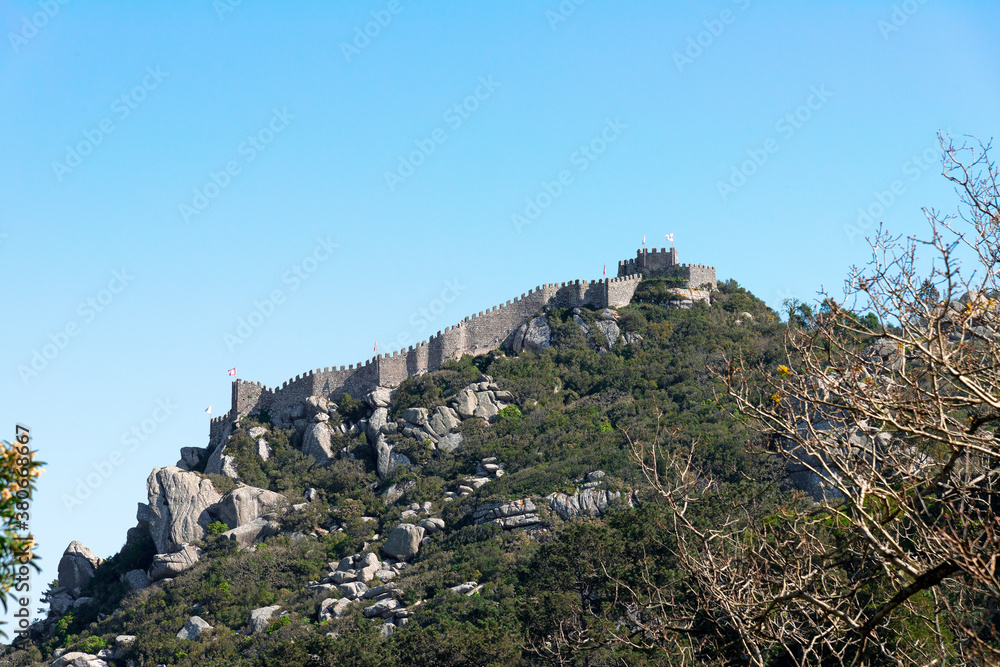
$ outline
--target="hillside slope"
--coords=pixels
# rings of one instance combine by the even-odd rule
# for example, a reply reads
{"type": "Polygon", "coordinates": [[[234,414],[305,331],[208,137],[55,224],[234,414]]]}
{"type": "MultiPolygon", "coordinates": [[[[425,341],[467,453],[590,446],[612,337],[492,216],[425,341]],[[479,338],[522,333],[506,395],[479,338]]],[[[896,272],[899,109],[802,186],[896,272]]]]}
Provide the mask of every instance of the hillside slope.
{"type": "Polygon", "coordinates": [[[629,452],[628,440],[650,442],[664,425],[672,431],[672,447],[698,442],[696,466],[712,479],[771,508],[778,505],[779,464],[748,454],[745,445],[756,437],[726,410],[727,401],[710,370],[738,350],[768,364],[780,363],[782,326],[763,303],[732,282],[720,284],[709,305],[687,301],[678,309],[669,283],[645,279],[630,305],[618,311],[550,308],[531,319],[508,348],[460,361],[361,397],[316,395],[275,415],[263,410],[242,418],[216,450],[184,448],[178,465],[155,469],[147,482],[149,497],[120,552],[104,562],[74,542],[60,564],[59,585],[49,589],[50,618],[35,627],[32,644],[6,655],[4,664],[225,665],[411,665],[660,664],[657,652],[595,642],[554,657],[552,637],[580,625],[598,626],[624,617],[607,568],[623,573],[652,566],[667,581],[673,568],[659,509],[629,452]]]}

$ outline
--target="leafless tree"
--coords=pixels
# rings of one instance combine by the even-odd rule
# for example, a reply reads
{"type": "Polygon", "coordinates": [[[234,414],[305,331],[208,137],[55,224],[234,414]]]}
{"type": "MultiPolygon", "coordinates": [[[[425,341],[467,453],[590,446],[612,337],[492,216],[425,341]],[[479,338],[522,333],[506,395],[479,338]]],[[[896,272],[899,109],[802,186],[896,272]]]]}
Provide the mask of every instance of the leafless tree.
{"type": "Polygon", "coordinates": [[[972,138],[959,145],[942,136],[943,175],[955,185],[962,204],[954,216],[925,209],[929,239],[895,237],[880,229],[871,240],[871,264],[850,269],[844,300],[824,299],[821,308],[800,327],[789,327],[786,340],[787,364],[765,369],[737,357],[720,373],[740,413],[757,424],[771,453],[786,457],[786,470],[810,493],[793,497],[786,507],[762,516],[753,498],[729,497],[695,469],[693,451],[679,451],[663,441],[631,442],[633,453],[667,511],[672,553],[684,578],[668,587],[652,573],[636,582],[616,581],[631,606],[617,640],[637,646],[661,647],[683,665],[719,652],[723,664],[967,665],[1000,663],[1000,519],[1000,442],[995,435],[1000,416],[1000,193],[990,145],[972,138]],[[707,503],[714,503],[720,520],[708,526],[692,517],[707,503]]]}
{"type": "Polygon", "coordinates": [[[926,209],[930,239],[896,238],[880,230],[871,241],[873,255],[869,266],[851,269],[844,303],[826,301],[827,307],[808,330],[789,331],[789,366],[763,376],[738,361],[729,368],[728,385],[741,410],[756,419],[793,462],[827,490],[815,515],[841,529],[830,550],[820,543],[811,555],[818,566],[788,600],[803,601],[836,619],[852,660],[861,663],[871,654],[919,664],[1000,660],[994,633],[994,608],[1000,597],[996,566],[1000,548],[1000,524],[997,519],[1000,445],[993,436],[1000,416],[1000,347],[996,280],[1000,251],[1000,193],[989,146],[977,141],[957,146],[942,136],[944,176],[956,185],[962,203],[959,215],[948,216],[926,209]],[[910,635],[904,645],[892,643],[902,622],[910,635]],[[875,326],[855,313],[872,311],[883,325],[875,326]],[[759,390],[763,380],[768,388],[763,402],[759,390]]]}

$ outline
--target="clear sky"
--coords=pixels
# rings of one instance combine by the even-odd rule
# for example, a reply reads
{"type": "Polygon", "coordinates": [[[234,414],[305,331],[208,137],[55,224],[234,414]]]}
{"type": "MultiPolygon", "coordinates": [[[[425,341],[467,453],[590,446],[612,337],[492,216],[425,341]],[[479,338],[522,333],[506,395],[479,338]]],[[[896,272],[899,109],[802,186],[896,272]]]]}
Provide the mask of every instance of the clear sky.
{"type": "Polygon", "coordinates": [[[864,235],[880,220],[901,234],[924,231],[923,206],[954,210],[957,198],[941,177],[936,132],[993,137],[1000,107],[1000,19],[995,2],[601,1],[456,3],[398,0],[274,3],[257,0],[179,0],[161,3],[14,0],[0,5],[0,292],[4,316],[0,393],[0,437],[11,440],[16,422],[28,426],[47,469],[30,514],[44,569],[31,586],[37,600],[70,540],[80,540],[106,558],[121,548],[152,467],[175,464],[181,447],[207,445],[209,403],[217,416],[229,408],[231,366],[244,378],[273,386],[315,367],[349,364],[415,341],[543,283],[611,275],[643,242],[659,247],[670,232],[683,262],[710,264],[776,307],[787,295],[810,300],[822,286],[839,293],[849,265],[868,261],[864,235]]]}

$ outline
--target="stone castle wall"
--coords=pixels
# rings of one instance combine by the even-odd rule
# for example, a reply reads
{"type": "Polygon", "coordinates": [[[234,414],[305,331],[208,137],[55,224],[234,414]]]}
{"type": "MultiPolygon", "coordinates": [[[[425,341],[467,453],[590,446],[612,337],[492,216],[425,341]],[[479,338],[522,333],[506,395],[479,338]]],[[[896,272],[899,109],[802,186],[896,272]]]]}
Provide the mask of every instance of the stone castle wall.
{"type": "Polygon", "coordinates": [[[695,289],[704,284],[710,284],[712,289],[717,289],[716,271],[715,267],[697,264],[682,264],[678,269],[680,275],[686,279],[690,288],[695,289]]]}
{"type": "Polygon", "coordinates": [[[689,288],[695,289],[704,284],[710,284],[714,290],[717,286],[716,273],[715,267],[699,264],[681,264],[678,260],[678,254],[675,248],[638,249],[636,258],[618,262],[618,277],[638,275],[647,276],[657,274],[675,275],[684,278],[687,282],[689,288]]]}
{"type": "Polygon", "coordinates": [[[232,407],[228,414],[212,419],[210,427],[210,448],[224,440],[236,418],[265,410],[274,416],[314,395],[337,399],[346,392],[358,398],[381,386],[395,387],[411,376],[440,369],[447,360],[483,354],[501,347],[524,322],[547,306],[563,308],[583,307],[604,308],[620,308],[628,305],[645,273],[668,269],[687,278],[692,288],[707,282],[715,286],[715,269],[704,265],[678,264],[676,250],[672,248],[638,252],[636,258],[619,263],[619,277],[594,281],[581,280],[541,285],[519,297],[472,316],[407,349],[375,357],[355,365],[319,368],[290,379],[279,386],[269,387],[257,382],[238,380],[232,384],[232,407]]]}

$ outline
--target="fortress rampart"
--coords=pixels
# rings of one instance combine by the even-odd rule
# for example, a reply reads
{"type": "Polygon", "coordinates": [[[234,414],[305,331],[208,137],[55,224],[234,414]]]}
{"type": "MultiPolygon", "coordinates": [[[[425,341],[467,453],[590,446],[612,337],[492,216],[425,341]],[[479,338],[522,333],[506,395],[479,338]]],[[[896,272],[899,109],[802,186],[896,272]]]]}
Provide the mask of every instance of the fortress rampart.
{"type": "Polygon", "coordinates": [[[717,286],[715,267],[699,264],[683,264],[679,262],[676,247],[668,249],[664,248],[640,249],[635,259],[624,260],[619,262],[618,277],[637,275],[647,276],[658,275],[672,275],[683,278],[687,281],[689,288],[697,288],[704,284],[709,284],[714,290],[717,286]]]}
{"type": "MultiPolygon", "coordinates": [[[[318,368],[290,379],[279,386],[269,387],[257,382],[237,380],[232,383],[232,407],[228,414],[212,419],[210,427],[210,448],[224,440],[235,418],[262,411],[275,415],[313,395],[323,396],[336,400],[346,392],[358,398],[381,386],[395,387],[411,376],[440,369],[447,360],[460,358],[465,355],[480,355],[499,348],[529,318],[547,306],[569,308],[586,306],[596,308],[619,308],[629,305],[644,274],[633,270],[622,275],[622,264],[633,264],[635,260],[619,263],[619,277],[594,281],[580,280],[540,285],[517,298],[466,318],[408,349],[380,355],[360,363],[347,366],[318,368]]],[[[695,279],[693,288],[705,282],[715,283],[715,269],[701,265],[676,265],[695,279]]],[[[671,248],[671,253],[662,253],[676,260],[676,250],[671,248]]]]}

